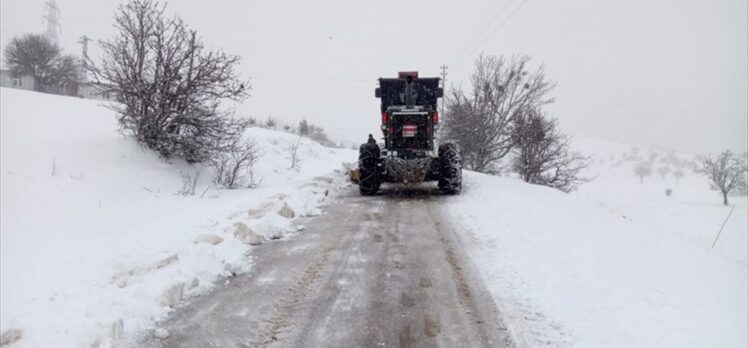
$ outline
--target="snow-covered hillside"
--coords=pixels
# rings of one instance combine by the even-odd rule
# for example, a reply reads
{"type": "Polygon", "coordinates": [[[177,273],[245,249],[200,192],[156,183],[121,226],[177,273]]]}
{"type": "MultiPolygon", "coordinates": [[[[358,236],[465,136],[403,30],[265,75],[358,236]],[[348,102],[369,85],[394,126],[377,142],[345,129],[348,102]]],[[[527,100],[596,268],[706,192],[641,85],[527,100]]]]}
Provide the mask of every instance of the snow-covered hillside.
{"type": "MultiPolygon", "coordinates": [[[[711,245],[732,207],[723,206],[719,195],[710,190],[705,179],[688,170],[678,181],[672,175],[661,178],[656,171],[642,183],[633,171],[634,160],[622,161],[622,155],[632,147],[604,141],[587,139],[577,142],[580,149],[595,155],[589,174],[598,176],[593,182],[582,186],[578,192],[567,194],[544,187],[528,185],[514,178],[497,177],[467,172],[462,195],[449,199],[446,209],[464,229],[462,238],[504,314],[506,323],[521,346],[628,347],[746,347],[748,343],[748,279],[746,225],[748,214],[745,197],[731,197],[735,208],[715,248],[711,245]],[[668,188],[672,189],[671,196],[665,195],[668,188]]],[[[648,151],[641,150],[641,157],[651,158],[648,151]]]]}
{"type": "Polygon", "coordinates": [[[233,226],[241,222],[258,234],[267,237],[287,237],[300,228],[290,219],[276,214],[287,205],[297,216],[314,215],[341,184],[342,176],[333,173],[345,161],[356,161],[354,152],[326,148],[305,138],[301,140],[299,169],[290,169],[290,149],[299,139],[294,135],[261,129],[251,128],[246,135],[257,140],[264,154],[256,165],[256,175],[262,182],[258,188],[231,191],[212,189],[210,170],[177,161],[168,163],[116,133],[116,121],[113,113],[96,102],[2,88],[0,92],[2,144],[2,188],[0,312],[3,333],[20,333],[23,337],[14,347],[82,347],[130,337],[165,315],[173,304],[183,297],[205,292],[218,277],[248,270],[251,264],[251,247],[244,243],[255,237],[233,226]],[[183,185],[182,173],[194,177],[197,172],[199,176],[195,195],[184,196],[176,195],[183,185]]]}
{"type": "Polygon", "coordinates": [[[640,148],[598,139],[583,138],[576,141],[576,146],[586,152],[595,154],[588,173],[596,178],[593,182],[582,186],[577,194],[584,196],[613,212],[625,217],[634,223],[644,225],[679,237],[705,249],[712,249],[728,258],[744,264],[748,264],[748,206],[745,196],[730,196],[730,206],[725,207],[718,192],[710,190],[707,178],[693,170],[700,164],[700,156],[640,148]],[[651,164],[652,174],[642,180],[634,173],[634,167],[642,162],[651,164]],[[723,223],[724,227],[715,245],[714,242],[723,223]]]}

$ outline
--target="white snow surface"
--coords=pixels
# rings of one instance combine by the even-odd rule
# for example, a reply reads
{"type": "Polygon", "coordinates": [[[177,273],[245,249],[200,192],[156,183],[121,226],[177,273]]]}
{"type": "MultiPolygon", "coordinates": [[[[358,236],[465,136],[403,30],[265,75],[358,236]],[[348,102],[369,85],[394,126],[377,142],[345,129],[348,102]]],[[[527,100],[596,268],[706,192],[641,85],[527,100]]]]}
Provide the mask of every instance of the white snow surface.
{"type": "MultiPolygon", "coordinates": [[[[0,92],[1,181],[0,212],[0,330],[22,330],[22,339],[12,347],[66,347],[128,345],[136,335],[151,328],[171,310],[163,304],[178,304],[182,298],[207,292],[217,279],[250,269],[252,248],[234,238],[232,225],[240,221],[267,238],[303,233],[303,228],[275,213],[286,204],[298,216],[315,215],[340,185],[342,175],[332,173],[345,161],[355,160],[355,152],[329,149],[303,138],[300,169],[291,170],[288,150],[298,139],[290,134],[253,128],[246,134],[259,142],[264,154],[255,168],[262,185],[256,189],[224,190],[210,188],[210,170],[176,161],[167,162],[118,134],[114,114],[96,102],[2,88],[0,92]],[[183,183],[179,172],[201,173],[195,196],[176,196],[183,183]]],[[[597,178],[570,195],[514,179],[466,172],[462,195],[444,198],[445,209],[461,228],[460,237],[480,271],[520,347],[748,347],[747,205],[745,197],[730,197],[734,209],[715,248],[710,247],[731,207],[721,206],[721,198],[709,188],[705,179],[687,170],[683,179],[659,178],[656,172],[641,184],[631,171],[636,161],[620,160],[631,146],[583,138],[576,145],[596,157],[589,173],[597,178]]],[[[642,149],[640,156],[648,159],[651,151],[642,149]]]]}
{"type": "Polygon", "coordinates": [[[275,213],[285,205],[294,210],[296,217],[315,215],[344,179],[338,171],[343,161],[357,158],[352,151],[327,148],[305,138],[301,140],[299,169],[291,169],[288,149],[298,141],[297,135],[256,128],[249,129],[247,136],[258,141],[263,154],[255,168],[261,183],[257,189],[222,190],[211,188],[211,169],[175,161],[168,162],[117,133],[116,119],[112,111],[93,101],[1,88],[0,95],[1,167],[0,284],[0,330],[22,329],[22,339],[12,347],[78,347],[123,344],[164,317],[170,310],[165,304],[208,291],[214,282],[221,277],[248,270],[251,266],[251,248],[234,238],[231,226],[240,221],[259,234],[287,237],[299,231],[292,221],[275,213]],[[200,175],[195,196],[175,196],[182,186],[181,172],[200,175]],[[194,242],[206,239],[205,234],[221,237],[223,241],[217,244],[194,242]]]}
{"type": "Polygon", "coordinates": [[[571,194],[540,186],[529,185],[515,178],[491,176],[465,171],[464,188],[460,196],[450,198],[445,209],[462,228],[461,237],[505,317],[506,323],[521,347],[748,347],[748,278],[746,233],[748,216],[745,197],[730,197],[735,208],[715,248],[711,246],[731,207],[723,207],[720,195],[710,190],[706,180],[689,170],[678,183],[672,176],[661,179],[656,172],[643,183],[633,173],[634,161],[620,163],[621,153],[629,150],[629,146],[593,139],[583,139],[577,142],[579,148],[595,155],[589,173],[598,178],[571,194]],[[671,196],[664,195],[667,188],[674,190],[671,196]]]}

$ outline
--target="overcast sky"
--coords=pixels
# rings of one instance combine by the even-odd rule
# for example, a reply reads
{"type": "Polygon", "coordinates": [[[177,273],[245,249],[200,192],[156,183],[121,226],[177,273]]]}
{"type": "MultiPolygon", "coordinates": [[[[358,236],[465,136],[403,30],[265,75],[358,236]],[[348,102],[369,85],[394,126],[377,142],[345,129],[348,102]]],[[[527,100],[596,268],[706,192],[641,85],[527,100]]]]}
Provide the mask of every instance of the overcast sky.
{"type": "MultiPolygon", "coordinates": [[[[252,80],[253,96],[237,108],[238,113],[265,119],[269,114],[286,122],[296,122],[303,117],[326,128],[338,140],[361,142],[378,128],[378,104],[372,93],[378,77],[393,76],[401,70],[419,70],[422,76],[437,76],[443,63],[448,66],[448,85],[462,84],[464,88],[475,58],[481,52],[498,55],[530,54],[535,65],[544,64],[549,78],[558,81],[554,104],[548,108],[567,132],[664,149],[699,153],[727,148],[746,150],[748,134],[747,0],[635,0],[621,1],[575,0],[421,1],[381,0],[373,2],[343,1],[248,1],[244,0],[196,1],[170,1],[167,13],[180,15],[200,34],[208,45],[243,56],[241,71],[252,80]]],[[[61,45],[68,52],[79,54],[78,36],[84,35],[103,40],[112,34],[111,18],[120,0],[56,0],[62,15],[61,45]]],[[[10,38],[25,32],[43,32],[44,0],[0,0],[0,42],[4,48],[10,38]]]]}

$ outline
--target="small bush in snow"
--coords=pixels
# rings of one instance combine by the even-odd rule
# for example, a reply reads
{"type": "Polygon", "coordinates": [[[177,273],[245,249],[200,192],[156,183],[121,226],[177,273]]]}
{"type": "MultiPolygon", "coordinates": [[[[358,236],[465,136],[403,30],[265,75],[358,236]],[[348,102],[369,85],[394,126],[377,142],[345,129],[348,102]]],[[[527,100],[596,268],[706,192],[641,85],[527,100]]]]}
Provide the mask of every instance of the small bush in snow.
{"type": "Polygon", "coordinates": [[[305,118],[299,122],[298,131],[299,129],[299,134],[303,136],[308,136],[309,134],[309,125],[305,118]]]}
{"type": "Polygon", "coordinates": [[[667,188],[665,192],[667,197],[672,196],[673,190],[671,188],[667,188]]]}
{"type": "Polygon", "coordinates": [[[211,165],[215,172],[214,183],[224,188],[230,189],[234,189],[242,187],[253,188],[258,186],[260,182],[255,176],[254,166],[260,156],[260,150],[256,142],[252,140],[246,140],[237,143],[232,146],[231,150],[217,154],[211,161],[211,165]]]}
{"type": "Polygon", "coordinates": [[[661,178],[662,179],[664,180],[670,172],[670,168],[666,166],[661,166],[663,167],[659,167],[657,171],[661,178]]]}
{"type": "Polygon", "coordinates": [[[679,169],[676,169],[673,173],[673,177],[675,177],[677,183],[680,179],[684,177],[685,174],[683,170],[679,169]]]}
{"type": "Polygon", "coordinates": [[[644,183],[643,182],[645,177],[651,176],[652,172],[652,164],[649,162],[638,162],[634,168],[634,173],[640,178],[640,182],[644,183]]]}
{"type": "Polygon", "coordinates": [[[181,172],[180,170],[180,174],[182,181],[182,186],[180,190],[175,194],[182,196],[194,196],[196,189],[198,180],[200,175],[199,171],[196,171],[194,175],[187,172],[181,172]]]}
{"type": "Polygon", "coordinates": [[[311,124],[307,124],[308,133],[307,133],[309,138],[325,146],[334,147],[335,143],[331,140],[329,138],[324,128],[311,124]]]}
{"type": "Polygon", "coordinates": [[[266,128],[271,129],[275,129],[276,125],[277,127],[277,122],[272,116],[268,116],[268,117],[264,124],[266,128]]]}

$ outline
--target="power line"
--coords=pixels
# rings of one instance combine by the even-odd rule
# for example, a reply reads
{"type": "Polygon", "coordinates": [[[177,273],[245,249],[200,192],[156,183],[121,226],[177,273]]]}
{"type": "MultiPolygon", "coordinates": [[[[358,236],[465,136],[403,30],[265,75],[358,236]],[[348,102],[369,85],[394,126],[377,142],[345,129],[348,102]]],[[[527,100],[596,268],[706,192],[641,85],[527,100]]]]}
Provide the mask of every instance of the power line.
{"type": "MultiPolygon", "coordinates": [[[[499,19],[508,6],[512,4],[516,0],[509,0],[502,6],[493,14],[486,17],[476,28],[470,35],[470,38],[465,44],[458,52],[460,52],[460,58],[467,52],[472,48],[482,34],[484,34],[486,30],[490,29],[495,20],[499,19]]],[[[494,12],[493,10],[489,12],[494,12]]],[[[499,4],[497,1],[497,5],[499,4]]]]}
{"type": "Polygon", "coordinates": [[[475,53],[475,50],[479,49],[482,45],[497,33],[516,13],[518,13],[521,8],[526,4],[528,0],[523,0],[509,15],[505,20],[500,22],[488,35],[483,38],[477,46],[466,53],[462,57],[455,65],[457,67],[461,65],[465,60],[475,53]]]}

